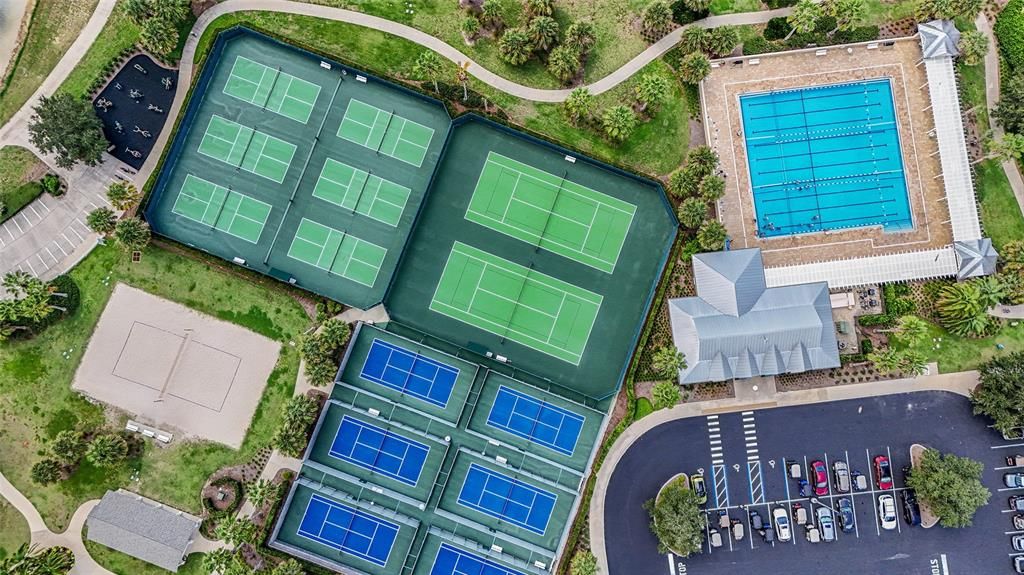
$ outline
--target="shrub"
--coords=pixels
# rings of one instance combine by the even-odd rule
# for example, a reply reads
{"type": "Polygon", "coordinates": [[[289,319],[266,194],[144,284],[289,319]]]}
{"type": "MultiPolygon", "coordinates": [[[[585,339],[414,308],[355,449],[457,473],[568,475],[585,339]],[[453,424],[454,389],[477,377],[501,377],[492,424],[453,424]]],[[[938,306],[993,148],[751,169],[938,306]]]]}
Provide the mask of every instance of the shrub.
{"type": "Polygon", "coordinates": [[[867,42],[879,39],[880,31],[878,26],[870,25],[855,28],[850,30],[841,30],[836,32],[831,39],[831,43],[836,44],[842,44],[867,42]]]}
{"type": "Polygon", "coordinates": [[[55,174],[51,173],[46,173],[40,181],[40,183],[44,191],[52,196],[57,197],[63,195],[64,191],[59,177],[55,174]]]}
{"type": "Polygon", "coordinates": [[[763,38],[767,40],[780,40],[786,37],[790,30],[790,26],[786,17],[776,17],[769,20],[763,33],[763,38]]]}
{"type": "Polygon", "coordinates": [[[128,445],[124,438],[116,434],[111,433],[98,436],[90,443],[86,451],[85,458],[98,467],[114,467],[118,465],[126,459],[128,455],[128,445]]]}
{"type": "Polygon", "coordinates": [[[1024,69],[1024,0],[1010,0],[997,19],[994,27],[994,31],[997,37],[1000,51],[1012,71],[1019,71],[1024,69]]]}
{"type": "Polygon", "coordinates": [[[31,480],[40,485],[48,485],[58,481],[62,478],[61,464],[57,461],[53,459],[43,459],[32,466],[30,473],[31,480]]]}
{"type": "Polygon", "coordinates": [[[652,517],[651,529],[659,540],[659,553],[673,552],[685,557],[701,550],[705,534],[706,520],[699,506],[696,493],[687,486],[683,486],[681,480],[676,480],[663,489],[656,500],[649,500],[644,506],[652,517]]]}
{"type": "Polygon", "coordinates": [[[862,326],[867,327],[888,327],[894,325],[897,320],[898,316],[894,316],[887,314],[871,314],[867,315],[862,315],[857,317],[857,323],[862,326]]]}
{"type": "Polygon", "coordinates": [[[872,342],[870,339],[862,339],[860,343],[860,351],[862,355],[866,355],[870,353],[874,350],[872,342]]]}
{"type": "Polygon", "coordinates": [[[652,388],[651,392],[654,409],[658,410],[668,408],[678,404],[681,398],[681,392],[679,384],[674,381],[663,381],[655,384],[652,388]]]}
{"type": "Polygon", "coordinates": [[[672,18],[674,22],[680,25],[685,25],[706,17],[709,13],[707,9],[696,11],[692,10],[689,6],[687,0],[676,0],[671,3],[672,18]]]}
{"type": "Polygon", "coordinates": [[[744,42],[742,50],[744,55],[754,55],[772,52],[777,50],[776,45],[761,36],[756,36],[744,42]]]}
{"type": "Polygon", "coordinates": [[[775,9],[792,6],[796,4],[798,0],[765,0],[765,4],[767,5],[769,9],[775,9]]]}
{"type": "Polygon", "coordinates": [[[305,449],[308,440],[310,429],[317,416],[318,404],[316,400],[301,395],[294,396],[287,401],[283,409],[284,413],[281,423],[271,439],[271,444],[285,454],[291,457],[300,457],[305,449]]]}

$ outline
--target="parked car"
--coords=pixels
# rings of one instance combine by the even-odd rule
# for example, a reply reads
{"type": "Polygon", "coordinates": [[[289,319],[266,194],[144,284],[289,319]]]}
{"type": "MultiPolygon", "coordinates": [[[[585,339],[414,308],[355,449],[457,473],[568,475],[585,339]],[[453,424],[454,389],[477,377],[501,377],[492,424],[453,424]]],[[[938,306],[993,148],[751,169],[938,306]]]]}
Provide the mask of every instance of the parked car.
{"type": "Polygon", "coordinates": [[[840,493],[846,493],[850,492],[851,486],[849,469],[847,463],[844,461],[841,460],[833,462],[833,477],[836,490],[840,493]]]}
{"type": "Polygon", "coordinates": [[[1019,512],[1024,512],[1024,496],[1017,495],[1009,497],[1009,505],[1010,509],[1019,512]]]}
{"type": "Polygon", "coordinates": [[[773,543],[775,540],[775,532],[773,528],[769,525],[761,532],[762,537],[765,543],[773,543]]]}
{"type": "Polygon", "coordinates": [[[884,490],[893,488],[893,482],[890,464],[888,457],[882,455],[874,457],[875,477],[878,488],[884,490]]]}
{"type": "Polygon", "coordinates": [[[879,517],[882,529],[889,530],[897,529],[897,519],[895,501],[892,495],[887,493],[879,496],[878,501],[878,507],[879,517]]]}
{"type": "Polygon", "coordinates": [[[843,532],[852,532],[855,528],[855,515],[852,503],[849,498],[843,498],[838,501],[839,513],[839,522],[843,532]]]}
{"type": "Polygon", "coordinates": [[[1016,455],[1006,457],[1006,462],[1007,466],[1016,467],[1024,466],[1024,454],[1014,454],[1016,455]]]}
{"type": "Polygon", "coordinates": [[[1024,551],[1024,534],[1018,534],[1013,536],[1012,541],[1012,546],[1015,551],[1024,551]]]}
{"type": "Polygon", "coordinates": [[[868,489],[868,481],[866,476],[862,473],[860,471],[854,470],[851,477],[852,483],[853,488],[857,491],[864,491],[868,489]]]}
{"type": "Polygon", "coordinates": [[[698,499],[698,503],[702,505],[707,503],[707,494],[706,485],[703,476],[698,474],[695,474],[691,476],[690,480],[692,488],[698,499]]]}
{"type": "Polygon", "coordinates": [[[1016,573],[1020,574],[1024,574],[1024,556],[1017,556],[1013,558],[1013,563],[1016,573]]]}
{"type": "Polygon", "coordinates": [[[902,509],[903,517],[907,524],[911,526],[916,526],[921,524],[921,515],[915,492],[912,490],[908,489],[901,492],[902,509]]]}
{"type": "Polygon", "coordinates": [[[721,547],[723,543],[721,534],[717,529],[713,528],[709,530],[709,542],[711,547],[716,548],[721,547]]]}
{"type": "Polygon", "coordinates": [[[760,531],[764,529],[764,522],[762,516],[755,510],[751,510],[749,514],[751,524],[751,528],[755,531],[760,531]]]}
{"type": "Polygon", "coordinates": [[[792,505],[792,512],[793,522],[797,525],[806,525],[809,519],[807,509],[800,504],[794,502],[792,505]]]}
{"type": "Polygon", "coordinates": [[[731,529],[734,540],[739,541],[743,539],[745,532],[745,530],[743,522],[737,519],[733,519],[731,523],[731,529]]]}
{"type": "Polygon", "coordinates": [[[823,496],[828,494],[828,474],[827,469],[823,461],[819,460],[816,460],[811,463],[811,478],[814,488],[814,494],[818,496],[823,496]]]}
{"type": "Polygon", "coordinates": [[[835,541],[836,537],[835,527],[831,509],[824,506],[818,506],[816,513],[818,520],[818,526],[821,532],[821,535],[824,541],[829,542],[835,541]]]}
{"type": "Polygon", "coordinates": [[[821,537],[820,532],[817,527],[812,524],[807,527],[805,536],[807,541],[811,543],[818,543],[821,541],[821,537]]]}
{"type": "Polygon", "coordinates": [[[1005,473],[1003,478],[1005,486],[1009,488],[1019,488],[1024,487],[1024,472],[1013,472],[1009,473],[1005,473]]]}
{"type": "Polygon", "coordinates": [[[1024,530],[1024,514],[1015,514],[1012,519],[1012,523],[1015,530],[1024,530]]]}
{"type": "Polygon", "coordinates": [[[772,516],[779,541],[786,542],[790,540],[791,536],[791,530],[789,521],[789,517],[785,509],[781,507],[776,507],[772,512],[772,516]]]}

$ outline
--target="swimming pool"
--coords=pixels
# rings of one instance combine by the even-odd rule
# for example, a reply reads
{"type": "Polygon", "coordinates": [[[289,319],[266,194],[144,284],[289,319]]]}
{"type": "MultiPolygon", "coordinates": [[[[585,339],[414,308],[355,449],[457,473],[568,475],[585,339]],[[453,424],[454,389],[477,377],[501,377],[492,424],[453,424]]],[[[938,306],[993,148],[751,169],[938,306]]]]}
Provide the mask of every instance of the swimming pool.
{"type": "Polygon", "coordinates": [[[741,95],[740,104],[759,237],[770,237],[879,225],[887,232],[905,231],[913,228],[891,86],[888,79],[873,80],[741,95]]]}

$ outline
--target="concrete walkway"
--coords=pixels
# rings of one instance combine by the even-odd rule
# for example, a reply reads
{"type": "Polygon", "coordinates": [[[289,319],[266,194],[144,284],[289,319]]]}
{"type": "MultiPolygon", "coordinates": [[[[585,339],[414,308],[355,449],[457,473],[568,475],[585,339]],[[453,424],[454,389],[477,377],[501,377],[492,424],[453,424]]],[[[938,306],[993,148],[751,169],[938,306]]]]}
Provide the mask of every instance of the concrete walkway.
{"type": "Polygon", "coordinates": [[[999,305],[988,310],[988,314],[995,317],[1010,319],[1024,319],[1024,305],[999,305]]]}
{"type": "MultiPolygon", "coordinates": [[[[791,392],[780,392],[773,395],[757,394],[757,403],[751,403],[749,393],[737,391],[737,398],[682,404],[666,410],[657,411],[628,427],[611,447],[597,475],[595,488],[589,511],[589,527],[591,550],[597,558],[601,573],[608,573],[604,520],[607,490],[613,471],[623,456],[647,431],[669,421],[718,413],[729,413],[747,410],[791,406],[929,390],[947,391],[967,396],[978,383],[978,371],[969,371],[914,378],[837,386],[791,392]]],[[[750,385],[749,382],[737,381],[736,386],[750,385]]],[[[930,368],[932,372],[936,371],[934,364],[930,368]]]]}
{"type": "Polygon", "coordinates": [[[52,95],[64,81],[99,35],[116,4],[116,0],[100,0],[92,16],[69,49],[28,101],[0,130],[0,146],[17,145],[31,150],[68,183],[68,192],[60,198],[53,198],[45,194],[27,206],[0,229],[0,275],[15,270],[21,270],[45,279],[50,279],[70,269],[95,246],[99,236],[90,231],[84,222],[86,213],[106,203],[105,192],[123,164],[109,155],[104,156],[104,163],[96,167],[76,166],[70,170],[58,168],[53,157],[42,154],[29,140],[27,128],[35,106],[43,95],[52,95]]]}
{"type": "MultiPolygon", "coordinates": [[[[986,104],[989,111],[996,107],[1000,97],[1000,75],[999,54],[996,40],[989,21],[983,12],[976,17],[975,25],[986,37],[988,41],[988,51],[985,57],[986,104]]],[[[1001,161],[1002,166],[1022,213],[1024,213],[1024,181],[1016,161],[1001,161]]],[[[1004,134],[1003,128],[994,122],[990,122],[993,139],[998,140],[1002,138],[1004,134]]]]}

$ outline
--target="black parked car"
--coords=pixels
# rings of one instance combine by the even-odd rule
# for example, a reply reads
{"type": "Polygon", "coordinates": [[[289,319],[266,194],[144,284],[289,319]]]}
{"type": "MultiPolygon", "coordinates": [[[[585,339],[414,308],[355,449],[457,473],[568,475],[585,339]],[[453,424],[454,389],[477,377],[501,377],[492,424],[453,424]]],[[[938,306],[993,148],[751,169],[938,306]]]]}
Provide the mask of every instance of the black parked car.
{"type": "Polygon", "coordinates": [[[838,501],[839,517],[839,521],[842,531],[846,533],[854,531],[855,527],[855,516],[852,504],[849,498],[843,498],[838,501]]]}
{"type": "Polygon", "coordinates": [[[904,519],[908,525],[913,526],[921,525],[921,518],[920,509],[914,491],[908,489],[901,492],[902,507],[902,511],[904,519]]]}

